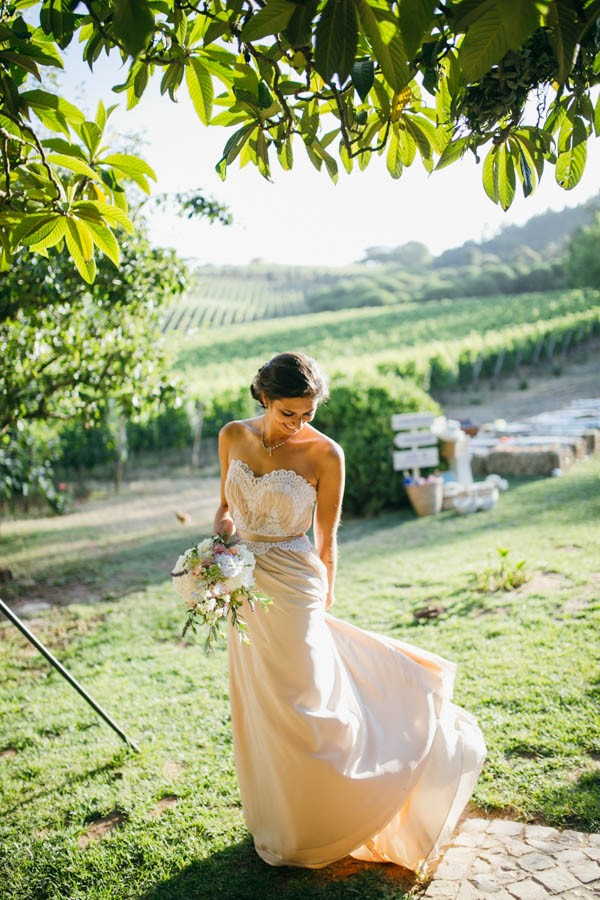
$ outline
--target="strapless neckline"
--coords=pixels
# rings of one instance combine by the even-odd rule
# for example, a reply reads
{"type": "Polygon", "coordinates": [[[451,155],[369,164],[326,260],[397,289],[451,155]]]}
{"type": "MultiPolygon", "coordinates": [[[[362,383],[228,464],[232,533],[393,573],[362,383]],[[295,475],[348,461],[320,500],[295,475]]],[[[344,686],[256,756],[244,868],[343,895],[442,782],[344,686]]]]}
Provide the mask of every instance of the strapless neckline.
{"type": "Polygon", "coordinates": [[[316,488],[303,476],[294,470],[283,468],[278,468],[259,475],[255,474],[246,462],[238,458],[232,458],[229,464],[237,463],[249,478],[257,482],[275,475],[279,478],[283,474],[287,474],[300,481],[305,485],[316,495],[316,488]]]}

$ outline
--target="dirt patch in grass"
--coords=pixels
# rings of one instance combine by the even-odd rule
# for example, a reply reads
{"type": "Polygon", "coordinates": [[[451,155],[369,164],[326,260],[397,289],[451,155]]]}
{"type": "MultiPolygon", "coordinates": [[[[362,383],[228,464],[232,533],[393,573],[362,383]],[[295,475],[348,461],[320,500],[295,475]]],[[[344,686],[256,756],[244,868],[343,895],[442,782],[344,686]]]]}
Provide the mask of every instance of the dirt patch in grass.
{"type": "Polygon", "coordinates": [[[184,762],[169,760],[167,760],[162,767],[162,773],[164,777],[170,780],[176,780],[184,773],[187,768],[188,764],[184,762]]]}
{"type": "Polygon", "coordinates": [[[79,836],[77,843],[78,847],[83,849],[93,842],[101,839],[126,820],[126,816],[116,811],[114,811],[102,818],[95,820],[85,832],[79,836]]]}
{"type": "Polygon", "coordinates": [[[559,573],[538,571],[533,573],[530,579],[517,590],[520,595],[527,596],[534,594],[538,594],[545,596],[550,593],[554,593],[563,589],[571,584],[570,580],[559,573]]]}
{"type": "Polygon", "coordinates": [[[17,755],[17,749],[10,747],[0,750],[0,759],[11,758],[17,755]]]}
{"type": "Polygon", "coordinates": [[[179,798],[174,795],[169,795],[160,799],[156,805],[148,811],[148,816],[151,818],[157,818],[163,815],[167,811],[172,808],[177,804],[179,798]]]}

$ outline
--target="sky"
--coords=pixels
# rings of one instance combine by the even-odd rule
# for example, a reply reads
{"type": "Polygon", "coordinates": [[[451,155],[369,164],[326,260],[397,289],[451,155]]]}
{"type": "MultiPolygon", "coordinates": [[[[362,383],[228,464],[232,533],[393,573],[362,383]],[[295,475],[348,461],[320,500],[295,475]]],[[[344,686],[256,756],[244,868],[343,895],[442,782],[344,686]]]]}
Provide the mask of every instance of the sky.
{"type": "Polygon", "coordinates": [[[292,172],[284,172],[273,164],[273,183],[267,182],[251,164],[241,170],[235,162],[223,183],[214,169],[231,129],[202,126],[183,87],[176,103],[159,93],[157,82],[149,87],[137,106],[126,111],[124,95],[111,92],[111,86],[124,80],[125,70],[120,70],[117,55],[100,59],[91,74],[75,47],[65,53],[65,70],[60,81],[65,96],[79,105],[87,115],[94,115],[98,100],[119,106],[109,121],[114,138],[133,135],[142,139],[140,153],[157,173],[156,193],[172,193],[196,189],[229,206],[235,223],[230,226],[180,218],[173,213],[153,212],[149,220],[150,237],[155,244],[174,247],[180,255],[199,264],[242,265],[257,259],[280,264],[319,266],[347,265],[360,260],[369,246],[394,247],[413,240],[423,242],[434,255],[469,240],[481,241],[491,237],[507,224],[521,224],[539,212],[579,204],[597,193],[600,185],[600,140],[588,141],[588,164],[581,183],[568,193],[555,184],[553,168],[548,167],[535,193],[525,200],[519,188],[511,210],[504,212],[490,201],[481,185],[481,169],[470,155],[458,163],[428,176],[418,160],[395,181],[385,169],[385,157],[374,157],[366,171],[347,174],[341,166],[337,185],[311,165],[300,142],[294,145],[295,161],[292,172]]]}

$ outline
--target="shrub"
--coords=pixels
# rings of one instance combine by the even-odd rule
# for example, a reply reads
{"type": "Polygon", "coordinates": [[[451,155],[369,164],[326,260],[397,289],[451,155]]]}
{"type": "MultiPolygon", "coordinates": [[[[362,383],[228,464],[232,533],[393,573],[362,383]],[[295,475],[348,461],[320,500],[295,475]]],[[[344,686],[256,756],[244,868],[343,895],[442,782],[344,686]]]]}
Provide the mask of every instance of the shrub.
{"type": "Polygon", "coordinates": [[[391,416],[396,413],[426,411],[438,412],[439,408],[433,399],[413,382],[393,375],[380,375],[373,373],[357,373],[352,376],[335,377],[332,381],[330,397],[326,404],[320,407],[315,418],[315,426],[340,443],[345,452],[347,477],[344,501],[344,511],[353,515],[373,515],[388,507],[398,506],[405,498],[401,473],[393,471],[393,432],[391,426],[391,416]]]}
{"type": "Polygon", "coordinates": [[[226,390],[212,396],[205,409],[202,435],[208,437],[216,437],[221,427],[229,421],[236,419],[250,418],[257,414],[257,405],[250,393],[248,385],[242,388],[226,390]]]}
{"type": "Polygon", "coordinates": [[[193,428],[188,412],[183,406],[166,408],[157,414],[149,417],[145,421],[129,422],[127,426],[127,436],[130,451],[134,453],[178,449],[183,449],[191,446],[193,439],[193,428]]]}
{"type": "Polygon", "coordinates": [[[115,461],[116,448],[114,436],[105,418],[96,424],[86,425],[77,420],[67,423],[61,428],[58,439],[59,450],[56,462],[62,468],[80,470],[93,468],[99,465],[106,465],[115,461]]]}

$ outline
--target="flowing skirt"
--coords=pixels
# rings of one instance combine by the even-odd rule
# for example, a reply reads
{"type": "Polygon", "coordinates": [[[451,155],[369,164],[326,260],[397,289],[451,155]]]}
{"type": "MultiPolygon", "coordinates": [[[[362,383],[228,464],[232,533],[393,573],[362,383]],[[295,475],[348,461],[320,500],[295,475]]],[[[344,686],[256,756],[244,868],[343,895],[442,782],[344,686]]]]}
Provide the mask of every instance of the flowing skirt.
{"type": "Polygon", "coordinates": [[[483,738],[474,718],[451,701],[456,666],[436,655],[397,640],[357,628],[325,612],[326,568],[316,554],[276,548],[256,557],[256,587],[274,600],[271,608],[247,614],[251,646],[242,646],[235,634],[229,633],[230,690],[235,761],[246,823],[260,857],[269,864],[321,868],[349,854],[363,860],[395,863],[416,871],[435,858],[452,831],[473,790],[486,754],[483,738]]]}

